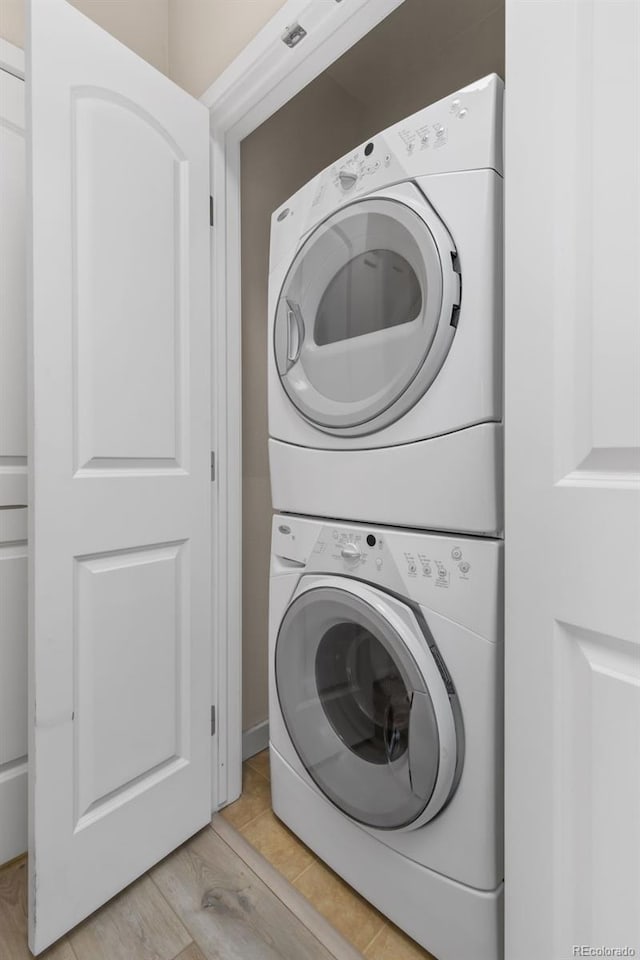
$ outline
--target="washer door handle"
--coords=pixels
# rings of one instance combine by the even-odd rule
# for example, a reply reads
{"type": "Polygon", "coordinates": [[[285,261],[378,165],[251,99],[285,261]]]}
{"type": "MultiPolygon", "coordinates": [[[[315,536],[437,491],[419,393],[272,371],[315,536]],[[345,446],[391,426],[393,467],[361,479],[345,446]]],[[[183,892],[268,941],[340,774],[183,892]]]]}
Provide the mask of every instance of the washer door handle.
{"type": "Polygon", "coordinates": [[[433,715],[433,709],[429,695],[414,690],[412,697],[410,711],[408,745],[409,774],[412,793],[427,802],[431,796],[435,785],[439,759],[434,750],[429,738],[424,735],[429,726],[429,722],[433,715]]]}
{"type": "Polygon", "coordinates": [[[384,720],[384,728],[383,732],[385,749],[388,763],[393,763],[402,753],[402,731],[401,727],[396,720],[396,714],[393,705],[390,701],[385,709],[384,720]]]}
{"type": "Polygon", "coordinates": [[[304,323],[301,312],[300,306],[294,301],[286,298],[287,310],[287,372],[296,363],[299,358],[304,338],[304,323]]]}

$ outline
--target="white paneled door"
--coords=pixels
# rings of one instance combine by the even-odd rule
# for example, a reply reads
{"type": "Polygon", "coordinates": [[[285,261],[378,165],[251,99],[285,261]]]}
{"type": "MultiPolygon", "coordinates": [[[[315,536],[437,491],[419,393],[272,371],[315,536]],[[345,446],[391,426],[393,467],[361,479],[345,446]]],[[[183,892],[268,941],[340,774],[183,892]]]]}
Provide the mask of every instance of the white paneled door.
{"type": "Polygon", "coordinates": [[[506,960],[566,960],[579,956],[640,956],[640,4],[635,0],[507,0],[506,225],[506,786],[506,960]]]}
{"type": "Polygon", "coordinates": [[[31,0],[28,99],[33,293],[31,336],[30,556],[31,735],[30,746],[30,946],[36,954],[209,821],[211,801],[210,462],[209,161],[208,111],[62,0],[31,0]]]}
{"type": "Polygon", "coordinates": [[[26,345],[25,298],[25,202],[24,81],[0,69],[0,864],[22,854],[26,848],[27,792],[27,591],[26,507],[27,498],[26,345]]]}

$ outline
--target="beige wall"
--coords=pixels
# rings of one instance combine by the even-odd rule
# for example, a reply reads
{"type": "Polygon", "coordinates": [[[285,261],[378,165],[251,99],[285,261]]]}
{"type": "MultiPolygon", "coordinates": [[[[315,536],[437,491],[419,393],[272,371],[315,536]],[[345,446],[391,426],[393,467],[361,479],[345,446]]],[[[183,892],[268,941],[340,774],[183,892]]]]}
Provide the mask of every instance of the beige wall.
{"type": "Polygon", "coordinates": [[[169,32],[170,38],[169,73],[174,81],[196,96],[200,96],[224,70],[283,4],[286,0],[169,0],[169,32]]]}
{"type": "MultiPolygon", "coordinates": [[[[224,70],[283,4],[286,0],[68,0],[76,7],[195,96],[200,96],[224,70]]],[[[23,49],[25,41],[25,0],[0,0],[0,36],[23,49]]]]}
{"type": "Polygon", "coordinates": [[[365,137],[374,134],[488,73],[495,72],[504,78],[504,0],[406,0],[399,8],[328,69],[329,74],[363,104],[367,115],[365,137]]]}
{"type": "MultiPolygon", "coordinates": [[[[168,73],[169,53],[169,0],[69,0],[74,6],[164,73],[168,73]]],[[[0,36],[21,48],[25,46],[25,0],[0,0],[0,36]]]]}
{"type": "Polygon", "coordinates": [[[0,37],[8,41],[21,48],[24,48],[24,22],[25,18],[24,9],[24,0],[0,0],[0,37]]]}
{"type": "Polygon", "coordinates": [[[270,217],[273,210],[318,172],[362,140],[362,106],[326,75],[320,77],[245,140],[241,148],[242,218],[242,339],[243,380],[243,730],[247,729],[267,719],[268,578],[270,554],[271,503],[267,443],[267,302],[270,217]]]}

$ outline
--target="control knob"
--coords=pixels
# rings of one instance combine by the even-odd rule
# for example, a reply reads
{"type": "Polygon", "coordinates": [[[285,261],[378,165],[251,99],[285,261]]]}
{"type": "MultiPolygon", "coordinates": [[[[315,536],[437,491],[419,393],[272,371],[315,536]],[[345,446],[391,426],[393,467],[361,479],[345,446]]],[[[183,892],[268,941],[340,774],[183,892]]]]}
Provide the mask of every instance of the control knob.
{"type": "Polygon", "coordinates": [[[358,179],[358,171],[354,166],[348,165],[341,169],[338,174],[338,178],[342,189],[346,191],[352,188],[356,183],[358,179]]]}
{"type": "Polygon", "coordinates": [[[360,560],[362,555],[360,549],[355,543],[350,542],[343,545],[341,551],[341,555],[346,561],[354,563],[360,560]]]}

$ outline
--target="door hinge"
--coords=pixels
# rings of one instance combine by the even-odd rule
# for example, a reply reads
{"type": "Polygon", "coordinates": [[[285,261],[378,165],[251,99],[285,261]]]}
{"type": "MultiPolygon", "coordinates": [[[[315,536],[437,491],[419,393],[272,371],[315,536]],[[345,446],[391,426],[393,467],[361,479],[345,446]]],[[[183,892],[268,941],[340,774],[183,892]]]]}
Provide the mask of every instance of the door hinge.
{"type": "Polygon", "coordinates": [[[209,208],[210,226],[214,226],[214,205],[213,196],[210,195],[209,200],[209,208]]]}
{"type": "Polygon", "coordinates": [[[210,464],[211,470],[211,481],[214,482],[216,478],[215,459],[215,452],[211,451],[211,456],[210,464]]]}
{"type": "Polygon", "coordinates": [[[216,732],[216,709],[215,705],[211,705],[211,736],[214,736],[216,732]]]}

